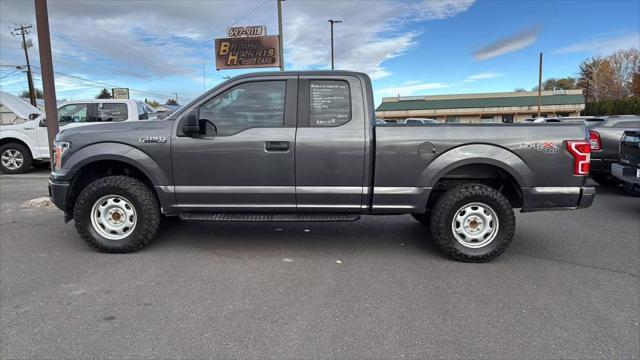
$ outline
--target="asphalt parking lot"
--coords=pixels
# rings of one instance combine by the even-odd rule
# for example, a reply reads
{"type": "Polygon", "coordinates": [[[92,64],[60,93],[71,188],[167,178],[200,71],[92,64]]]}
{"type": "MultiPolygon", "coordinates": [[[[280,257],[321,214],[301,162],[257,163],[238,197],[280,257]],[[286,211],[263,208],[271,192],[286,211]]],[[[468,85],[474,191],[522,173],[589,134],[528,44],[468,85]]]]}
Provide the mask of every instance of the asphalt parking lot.
{"type": "Polygon", "coordinates": [[[639,358],[640,345],[640,198],[627,197],[622,190],[600,188],[594,206],[580,211],[517,214],[518,229],[512,246],[496,261],[486,264],[465,264],[448,260],[431,242],[428,230],[408,216],[366,217],[355,223],[183,223],[178,220],[163,224],[154,243],[139,253],[123,255],[100,254],[87,247],[79,238],[72,223],[64,224],[60,210],[23,207],[25,201],[46,194],[47,170],[39,170],[25,175],[13,176],[0,175],[0,358],[420,358],[639,358]]]}

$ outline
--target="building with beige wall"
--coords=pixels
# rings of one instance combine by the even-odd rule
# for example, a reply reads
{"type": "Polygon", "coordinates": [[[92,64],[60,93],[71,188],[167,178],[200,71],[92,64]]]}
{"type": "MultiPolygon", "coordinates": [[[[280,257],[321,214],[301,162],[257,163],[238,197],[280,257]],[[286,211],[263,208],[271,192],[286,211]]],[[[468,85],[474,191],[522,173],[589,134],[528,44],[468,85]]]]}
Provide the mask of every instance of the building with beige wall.
{"type": "MultiPolygon", "coordinates": [[[[413,117],[422,118],[431,118],[443,122],[458,123],[490,123],[494,122],[499,123],[521,122],[527,118],[536,117],[538,109],[538,92],[511,92],[424,96],[396,97],[385,97],[376,110],[376,117],[387,120],[395,121],[413,117]]],[[[541,102],[541,115],[545,117],[564,116],[579,116],[581,111],[585,109],[585,100],[581,90],[555,90],[553,91],[542,91],[541,102]]]]}

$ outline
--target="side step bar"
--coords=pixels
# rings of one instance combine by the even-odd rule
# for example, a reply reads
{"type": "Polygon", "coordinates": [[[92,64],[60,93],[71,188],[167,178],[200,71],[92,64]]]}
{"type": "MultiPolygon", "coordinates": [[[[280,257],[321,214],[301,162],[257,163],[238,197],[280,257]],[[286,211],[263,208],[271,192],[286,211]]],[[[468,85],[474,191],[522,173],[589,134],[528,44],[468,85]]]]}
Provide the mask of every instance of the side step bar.
{"type": "Polygon", "coordinates": [[[356,214],[288,214],[234,213],[213,213],[191,212],[189,213],[183,213],[179,215],[181,220],[190,221],[203,221],[226,222],[331,222],[354,221],[360,219],[360,215],[356,214]]]}

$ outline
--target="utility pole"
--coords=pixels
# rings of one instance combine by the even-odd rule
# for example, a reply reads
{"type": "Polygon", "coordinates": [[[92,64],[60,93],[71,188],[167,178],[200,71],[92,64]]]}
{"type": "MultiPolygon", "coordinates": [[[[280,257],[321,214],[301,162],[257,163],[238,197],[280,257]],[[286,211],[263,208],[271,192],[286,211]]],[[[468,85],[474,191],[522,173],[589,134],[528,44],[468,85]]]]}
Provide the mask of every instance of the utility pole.
{"type": "Polygon", "coordinates": [[[543,57],[543,53],[541,52],[539,56],[539,73],[538,94],[538,100],[537,113],[537,117],[541,117],[541,105],[542,77],[543,57]]]}
{"type": "Polygon", "coordinates": [[[45,104],[45,110],[50,157],[51,169],[54,170],[55,166],[53,145],[59,129],[54,76],[53,68],[47,5],[47,0],[34,0],[35,6],[36,21],[40,59],[40,64],[45,104]]]}
{"type": "Polygon", "coordinates": [[[331,33],[331,69],[334,70],[334,24],[337,23],[342,23],[342,21],[340,20],[335,20],[331,19],[327,21],[330,23],[331,33]]]}
{"type": "Polygon", "coordinates": [[[30,102],[32,106],[37,107],[36,99],[36,95],[33,83],[32,75],[28,53],[27,47],[28,48],[25,35],[29,34],[29,29],[33,27],[31,25],[27,26],[21,25],[20,27],[14,28],[13,35],[21,35],[22,39],[22,44],[24,51],[26,60],[27,68],[27,74],[28,86],[30,97],[30,102]]]}
{"type": "Polygon", "coordinates": [[[278,19],[279,39],[279,50],[280,66],[280,70],[283,71],[285,70],[284,58],[283,43],[283,38],[282,17],[282,1],[285,1],[283,0],[277,0],[278,19]]]}

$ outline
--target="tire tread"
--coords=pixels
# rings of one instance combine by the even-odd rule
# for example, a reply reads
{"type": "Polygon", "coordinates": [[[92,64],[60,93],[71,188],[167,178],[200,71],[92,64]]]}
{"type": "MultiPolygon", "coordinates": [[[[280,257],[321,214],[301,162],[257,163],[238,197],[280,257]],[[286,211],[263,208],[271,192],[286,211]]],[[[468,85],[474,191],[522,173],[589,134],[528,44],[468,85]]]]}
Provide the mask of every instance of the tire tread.
{"type": "Polygon", "coordinates": [[[438,199],[432,211],[431,224],[432,234],[436,242],[445,253],[452,258],[459,261],[479,263],[491,261],[503,253],[510,244],[513,238],[515,231],[515,218],[512,210],[511,205],[506,197],[493,188],[482,184],[474,183],[466,183],[454,187],[450,189],[438,199]],[[451,221],[448,216],[455,204],[465,199],[474,197],[481,197],[490,198],[498,203],[503,208],[493,210],[498,212],[500,224],[500,231],[506,230],[506,232],[497,234],[505,239],[492,251],[483,255],[471,255],[461,252],[454,246],[456,242],[451,233],[451,221]],[[509,209],[505,217],[500,215],[503,209],[509,209]]]}
{"type": "Polygon", "coordinates": [[[75,226],[82,239],[91,247],[101,252],[116,253],[128,253],[137,251],[146,246],[156,234],[161,220],[160,210],[156,196],[149,187],[137,179],[127,176],[109,176],[97,180],[89,184],[78,197],[74,209],[75,226]],[[143,227],[134,230],[133,239],[125,238],[120,246],[106,246],[97,241],[92,233],[91,215],[86,217],[86,213],[90,213],[93,205],[92,199],[96,193],[101,193],[105,189],[124,189],[136,199],[131,199],[140,205],[138,225],[143,227]]]}

